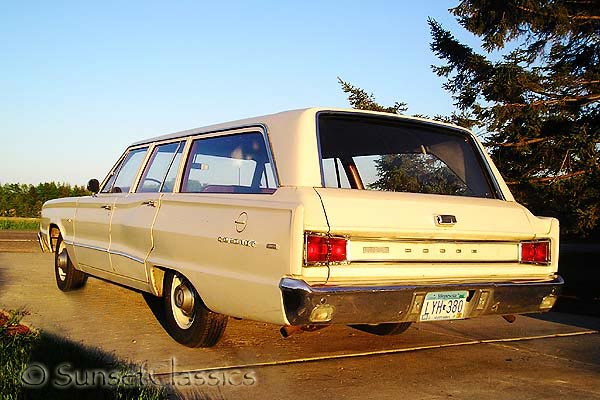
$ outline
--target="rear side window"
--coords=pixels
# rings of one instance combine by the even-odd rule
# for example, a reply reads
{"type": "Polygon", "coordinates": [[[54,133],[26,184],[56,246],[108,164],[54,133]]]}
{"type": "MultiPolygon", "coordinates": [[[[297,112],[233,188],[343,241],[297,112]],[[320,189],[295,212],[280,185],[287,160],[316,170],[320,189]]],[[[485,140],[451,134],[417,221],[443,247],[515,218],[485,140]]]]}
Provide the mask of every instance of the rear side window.
{"type": "Polygon", "coordinates": [[[329,114],[319,115],[319,138],[322,161],[323,180],[325,187],[346,188],[448,195],[490,198],[496,198],[497,194],[492,188],[489,175],[483,166],[484,161],[476,150],[472,141],[467,135],[446,128],[410,122],[364,116],[352,116],[329,114]]]}
{"type": "Polygon", "coordinates": [[[129,151],[114,171],[104,186],[101,192],[104,193],[128,193],[133,184],[142,163],[146,156],[148,148],[146,147],[129,151]]]}
{"type": "Polygon", "coordinates": [[[181,190],[182,192],[225,193],[273,193],[276,188],[273,170],[269,160],[263,135],[258,132],[252,132],[195,140],[192,145],[186,165],[181,190]]]}
{"type": "Polygon", "coordinates": [[[138,187],[137,192],[172,192],[181,156],[185,142],[177,142],[160,145],[155,147],[147,166],[143,174],[138,187]]]}

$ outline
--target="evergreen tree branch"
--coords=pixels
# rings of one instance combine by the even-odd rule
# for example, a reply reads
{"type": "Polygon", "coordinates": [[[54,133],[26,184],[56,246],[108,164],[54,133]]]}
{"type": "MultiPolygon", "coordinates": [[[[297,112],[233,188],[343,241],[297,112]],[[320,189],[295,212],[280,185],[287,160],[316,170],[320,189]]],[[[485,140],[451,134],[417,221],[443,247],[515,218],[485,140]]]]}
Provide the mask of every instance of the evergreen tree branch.
{"type": "Polygon", "coordinates": [[[512,103],[504,104],[504,106],[511,107],[525,107],[546,106],[559,104],[572,103],[580,103],[583,105],[589,104],[594,102],[600,100],[600,93],[596,94],[592,94],[583,96],[567,97],[558,98],[556,99],[538,100],[527,103],[512,103]]]}
{"type": "Polygon", "coordinates": [[[550,138],[533,138],[529,139],[525,138],[518,142],[506,143],[493,143],[489,142],[484,145],[488,146],[503,147],[522,147],[537,143],[543,142],[548,140],[550,138]]]}

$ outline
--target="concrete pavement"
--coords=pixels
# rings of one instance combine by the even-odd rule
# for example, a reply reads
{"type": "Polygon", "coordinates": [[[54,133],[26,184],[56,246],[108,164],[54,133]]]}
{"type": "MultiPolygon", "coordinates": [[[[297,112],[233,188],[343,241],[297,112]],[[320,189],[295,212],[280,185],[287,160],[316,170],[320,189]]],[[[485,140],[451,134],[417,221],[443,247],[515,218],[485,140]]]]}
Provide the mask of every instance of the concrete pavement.
{"type": "Polygon", "coordinates": [[[141,294],[92,278],[81,291],[62,293],[55,287],[52,254],[0,252],[0,307],[5,309],[24,308],[31,311],[26,321],[44,330],[136,363],[144,363],[162,379],[175,383],[186,393],[202,393],[210,398],[328,398],[334,396],[348,398],[478,398],[519,399],[523,398],[600,399],[600,334],[600,319],[559,313],[519,317],[513,325],[496,316],[472,320],[416,324],[401,336],[377,337],[343,327],[333,327],[312,333],[302,333],[283,340],[276,326],[250,321],[231,320],[223,340],[212,349],[189,349],[175,343],[164,331],[152,310],[154,302],[147,302],[141,294]],[[202,385],[186,385],[190,377],[212,372],[226,376],[249,373],[253,379],[251,385],[233,385],[239,381],[211,386],[204,380],[202,385]]]}

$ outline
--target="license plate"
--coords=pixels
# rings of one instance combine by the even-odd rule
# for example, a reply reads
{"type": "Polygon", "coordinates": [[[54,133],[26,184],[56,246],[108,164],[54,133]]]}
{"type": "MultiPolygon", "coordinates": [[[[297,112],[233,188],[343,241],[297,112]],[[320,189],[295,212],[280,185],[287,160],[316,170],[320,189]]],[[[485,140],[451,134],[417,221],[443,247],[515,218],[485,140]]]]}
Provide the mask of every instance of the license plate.
{"type": "Polygon", "coordinates": [[[448,292],[431,292],[426,295],[420,314],[420,321],[434,321],[460,319],[464,318],[464,309],[466,304],[466,300],[468,295],[468,291],[450,291],[448,292]]]}

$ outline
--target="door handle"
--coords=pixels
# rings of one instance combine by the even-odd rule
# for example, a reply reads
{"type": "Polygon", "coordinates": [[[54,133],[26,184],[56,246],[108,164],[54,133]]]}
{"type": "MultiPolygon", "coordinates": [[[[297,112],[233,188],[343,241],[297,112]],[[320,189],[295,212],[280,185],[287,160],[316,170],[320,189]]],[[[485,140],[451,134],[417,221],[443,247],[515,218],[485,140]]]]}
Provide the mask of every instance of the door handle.
{"type": "Polygon", "coordinates": [[[110,205],[103,205],[100,207],[106,210],[111,210],[112,208],[112,206],[110,205]]]}
{"type": "Polygon", "coordinates": [[[148,200],[150,201],[146,201],[142,202],[142,205],[146,205],[152,207],[156,207],[156,201],[154,200],[148,200]]]}

